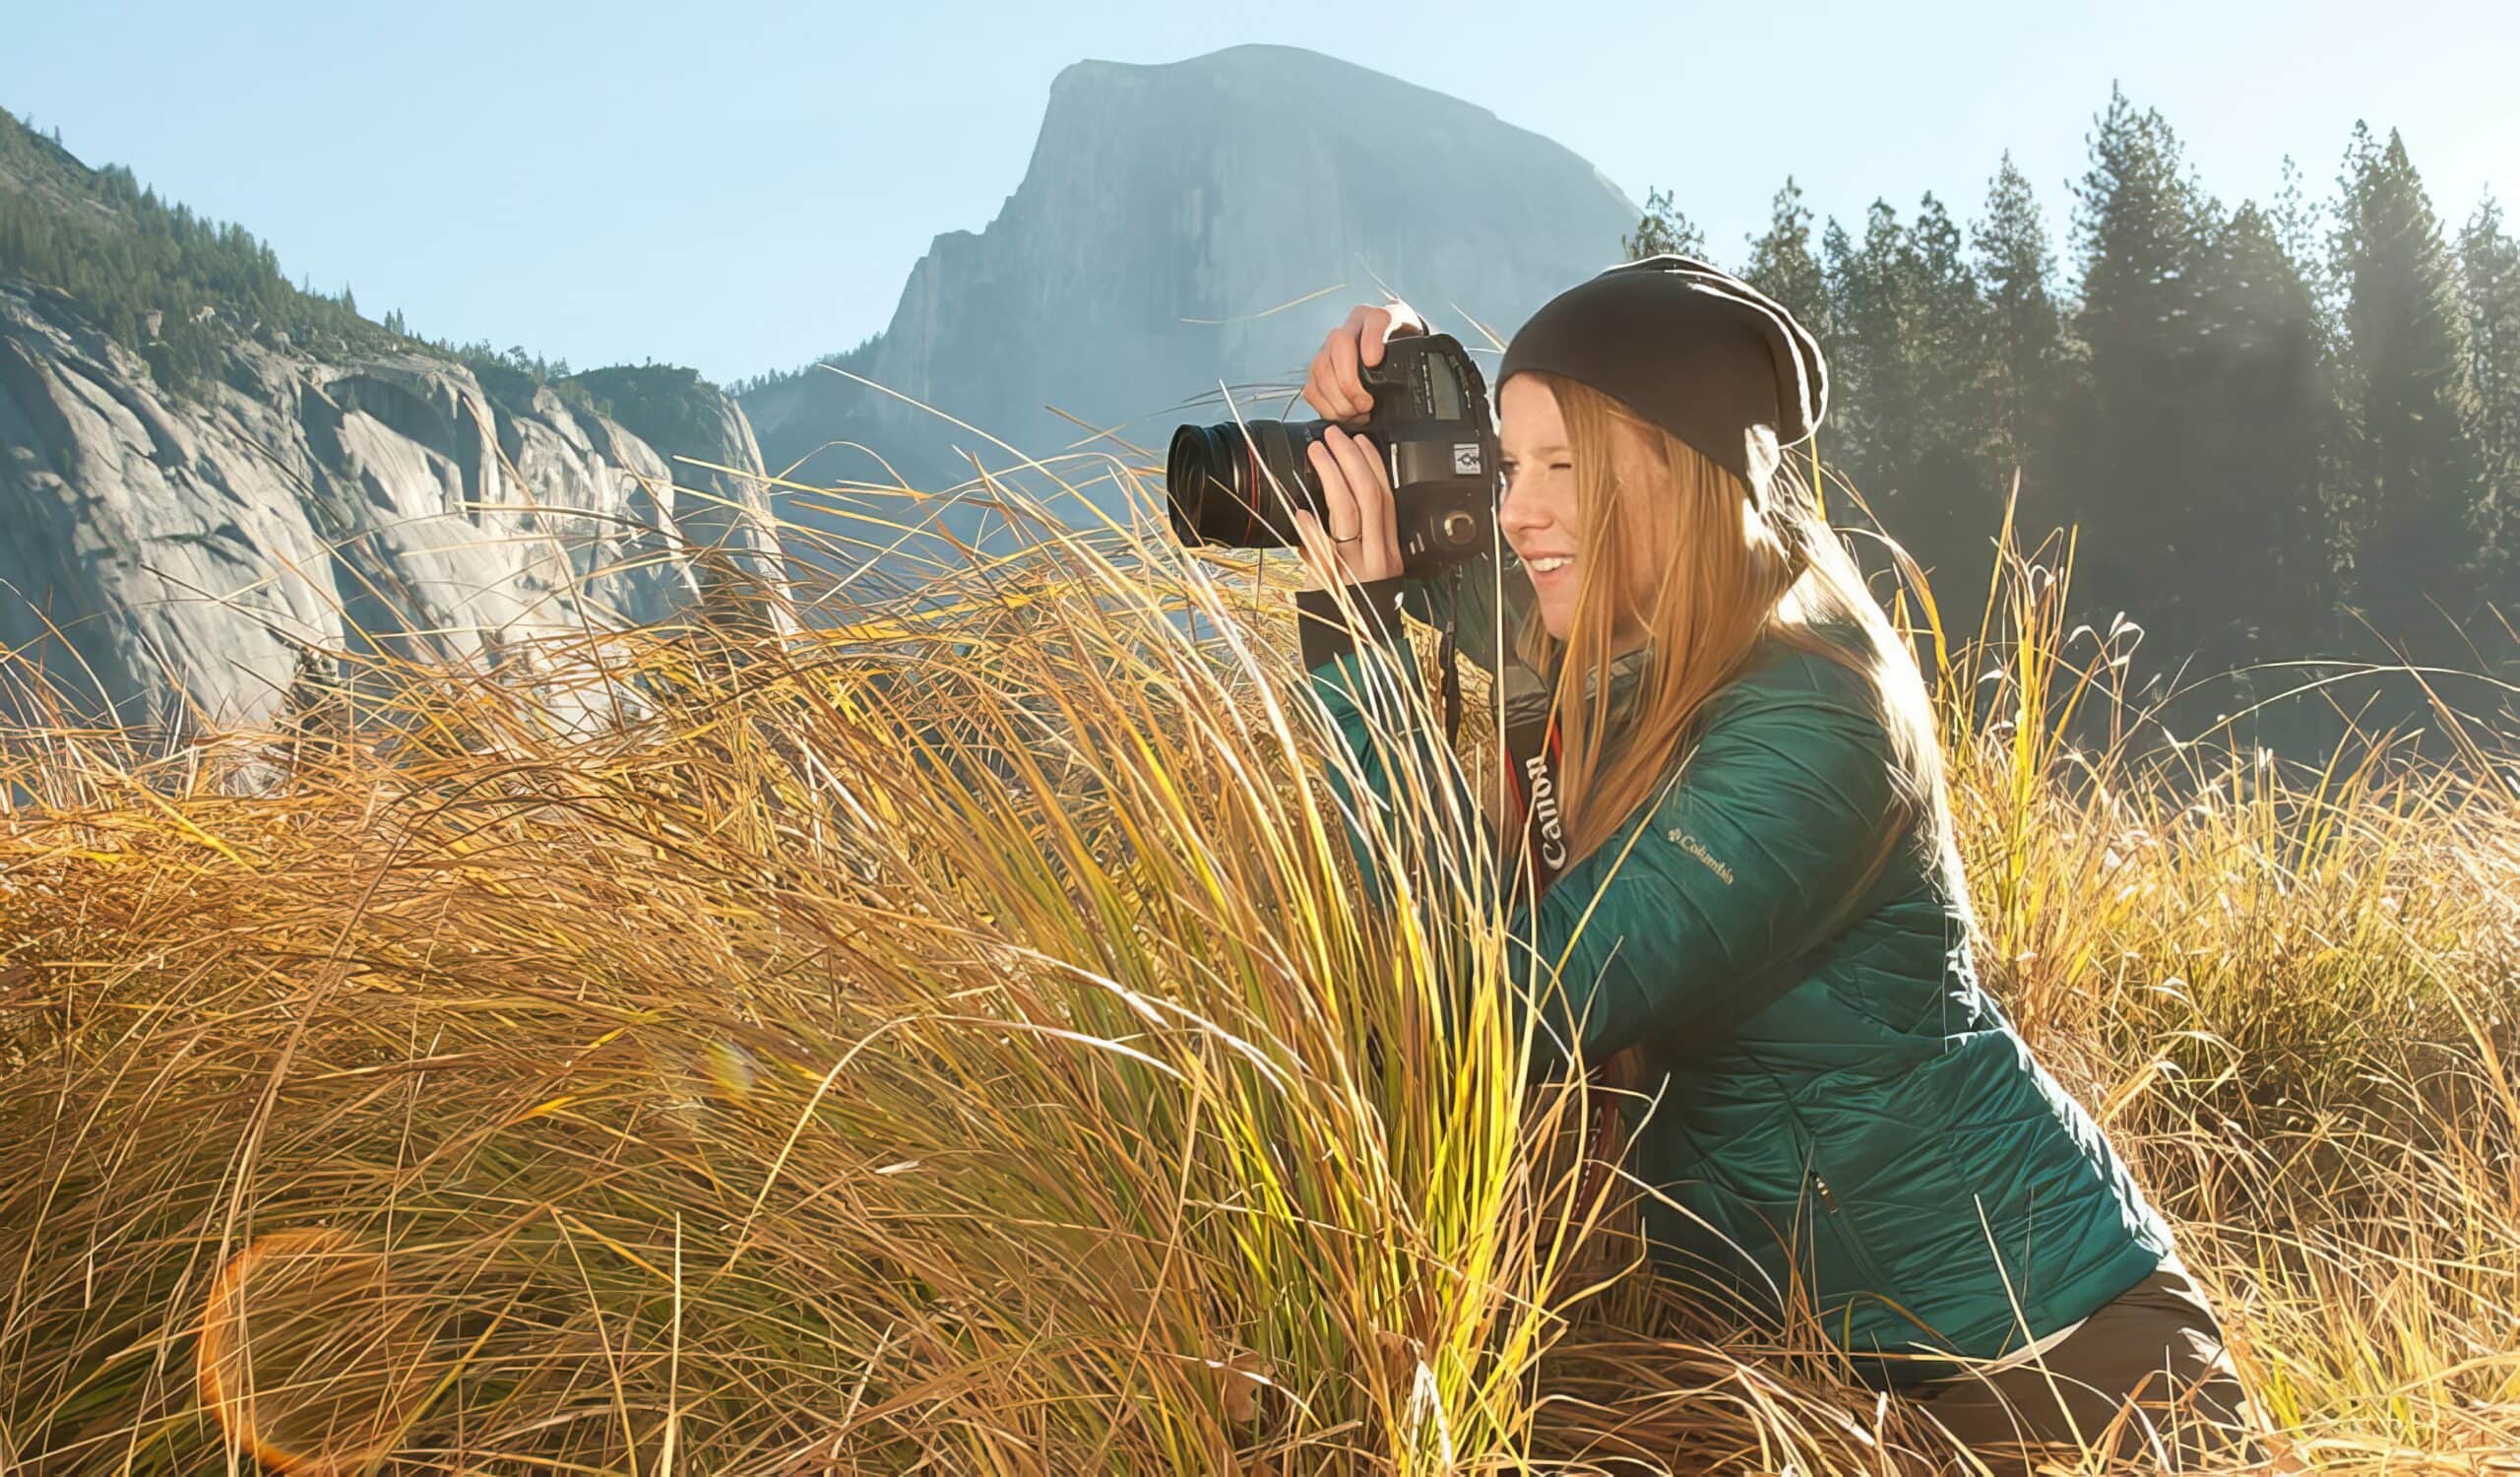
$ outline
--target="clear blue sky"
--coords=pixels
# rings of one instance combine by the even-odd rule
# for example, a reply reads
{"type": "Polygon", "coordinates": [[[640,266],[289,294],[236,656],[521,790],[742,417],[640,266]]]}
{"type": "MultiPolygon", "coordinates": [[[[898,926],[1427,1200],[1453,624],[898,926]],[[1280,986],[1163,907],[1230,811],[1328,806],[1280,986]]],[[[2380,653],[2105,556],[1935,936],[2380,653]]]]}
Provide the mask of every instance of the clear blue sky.
{"type": "Polygon", "coordinates": [[[371,317],[401,307],[417,333],[530,348],[580,365],[655,357],[728,379],[850,346],[888,321],[907,272],[936,232],[982,227],[1022,176],[1052,75],[1077,58],[1165,62],[1250,40],[1307,45],[1464,98],[1587,156],[1634,198],[1670,186],[1730,265],[1790,170],[1821,213],[1854,222],[1876,194],[1906,210],[1927,188],[1971,216],[2002,150],[2014,150],[2061,236],[2088,131],[2114,79],[2178,128],[2208,187],[2228,201],[2272,193],[2288,151],[2324,194],[2356,118],[2401,129],[2442,214],[2463,221],[2486,186],[2520,213],[2520,4],[2510,0],[2015,0],[2011,3],[1683,3],[1679,0],[1221,5],[1166,0],[893,4],[609,3],[9,0],[0,35],[0,103],[49,129],[90,162],[122,161],[168,195],[271,240],[287,270],[331,289],[348,283],[371,317]]]}

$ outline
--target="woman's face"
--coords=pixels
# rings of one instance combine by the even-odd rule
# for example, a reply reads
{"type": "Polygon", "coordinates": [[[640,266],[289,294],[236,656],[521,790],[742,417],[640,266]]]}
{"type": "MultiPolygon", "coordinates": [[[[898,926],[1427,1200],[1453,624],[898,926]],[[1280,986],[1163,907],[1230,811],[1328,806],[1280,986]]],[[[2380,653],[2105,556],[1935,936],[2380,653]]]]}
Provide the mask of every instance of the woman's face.
{"type": "MultiPolygon", "coordinates": [[[[1531,581],[1540,616],[1552,639],[1564,640],[1573,623],[1579,582],[1587,573],[1581,566],[1582,524],[1574,458],[1556,398],[1546,384],[1530,374],[1510,378],[1499,391],[1499,431],[1506,490],[1497,515],[1500,532],[1522,562],[1531,581]]],[[[1649,577],[1650,550],[1629,549],[1627,576],[1631,582],[1649,577]]],[[[1626,448],[1619,448],[1621,462],[1631,462],[1626,448]]]]}

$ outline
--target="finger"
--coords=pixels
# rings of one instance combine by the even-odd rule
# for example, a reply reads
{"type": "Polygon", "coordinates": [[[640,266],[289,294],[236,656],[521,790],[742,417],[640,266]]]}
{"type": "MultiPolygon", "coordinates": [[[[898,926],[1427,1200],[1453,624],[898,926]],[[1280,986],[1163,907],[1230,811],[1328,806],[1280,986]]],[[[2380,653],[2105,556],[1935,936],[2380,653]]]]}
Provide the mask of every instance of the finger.
{"type": "Polygon", "coordinates": [[[1326,430],[1321,442],[1333,455],[1361,511],[1367,507],[1369,500],[1389,501],[1391,495],[1389,478],[1369,438],[1335,426],[1326,430]]]}
{"type": "Polygon", "coordinates": [[[1378,453],[1369,439],[1346,434],[1335,427],[1325,433],[1324,440],[1333,444],[1335,459],[1357,509],[1356,543],[1342,546],[1343,554],[1363,579],[1381,578],[1398,570],[1394,495],[1378,453]]]}
{"type": "Polygon", "coordinates": [[[1329,537],[1311,511],[1298,509],[1293,516],[1302,562],[1308,577],[1316,588],[1326,588],[1336,582],[1340,561],[1329,537]]]}
{"type": "Polygon", "coordinates": [[[1328,362],[1328,386],[1337,409],[1330,418],[1346,418],[1370,412],[1370,399],[1364,393],[1358,373],[1359,338],[1353,320],[1335,334],[1325,353],[1328,362]]]}
{"type": "Polygon", "coordinates": [[[1325,443],[1328,436],[1344,434],[1334,426],[1326,430],[1325,439],[1309,444],[1308,455],[1322,489],[1323,521],[1344,560],[1350,557],[1356,546],[1352,541],[1359,536],[1361,519],[1356,492],[1338,459],[1325,443]]]}
{"type": "Polygon", "coordinates": [[[1387,478],[1385,464],[1378,450],[1370,440],[1359,437],[1357,442],[1361,455],[1374,469],[1378,494],[1373,500],[1373,512],[1367,517],[1362,546],[1369,571],[1364,578],[1377,579],[1403,573],[1403,565],[1397,540],[1396,494],[1387,478]]]}
{"type": "Polygon", "coordinates": [[[1360,356],[1362,364],[1371,365],[1379,364],[1383,356],[1385,343],[1394,318],[1386,308],[1368,307],[1359,310],[1360,356]]]}
{"type": "Polygon", "coordinates": [[[1359,337],[1357,344],[1357,358],[1350,365],[1351,375],[1350,393],[1352,410],[1351,422],[1369,417],[1373,409],[1373,393],[1362,380],[1362,369],[1368,361],[1365,356],[1369,349],[1377,361],[1380,356],[1380,347],[1371,334],[1367,333],[1359,337]]]}
{"type": "Polygon", "coordinates": [[[1371,415],[1372,395],[1362,382],[1361,370],[1368,353],[1379,358],[1378,310],[1366,305],[1360,305],[1352,312],[1346,328],[1351,353],[1343,355],[1339,362],[1345,376],[1339,388],[1349,412],[1347,419],[1351,420],[1371,415]]]}
{"type": "Polygon", "coordinates": [[[1339,418],[1345,412],[1344,398],[1333,388],[1332,369],[1334,347],[1344,330],[1335,328],[1328,335],[1308,365],[1307,376],[1302,393],[1304,399],[1316,414],[1327,418],[1339,418]]]}
{"type": "Polygon", "coordinates": [[[1339,458],[1350,484],[1356,490],[1359,518],[1358,542],[1343,546],[1359,580],[1373,580],[1402,572],[1396,535],[1396,500],[1378,450],[1367,437],[1346,437],[1339,458]]]}
{"type": "Polygon", "coordinates": [[[1316,440],[1307,447],[1307,459],[1321,489],[1321,523],[1333,542],[1344,548],[1358,533],[1360,514],[1345,472],[1335,455],[1323,441],[1316,440]]]}

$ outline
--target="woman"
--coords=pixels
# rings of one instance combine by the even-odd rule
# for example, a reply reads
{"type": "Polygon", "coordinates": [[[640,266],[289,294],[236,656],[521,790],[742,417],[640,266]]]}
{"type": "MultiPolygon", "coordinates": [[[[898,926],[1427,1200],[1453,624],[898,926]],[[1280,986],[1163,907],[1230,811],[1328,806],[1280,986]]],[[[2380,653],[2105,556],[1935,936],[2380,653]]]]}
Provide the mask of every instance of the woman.
{"type": "MultiPolygon", "coordinates": [[[[1515,665],[1494,649],[1498,599],[1521,666],[1556,675],[1554,792],[1565,865],[1512,920],[1516,938],[1557,969],[1557,990],[1543,993],[1538,1071],[1624,1055],[1649,1115],[1633,1109],[1627,1168],[1650,1188],[1645,1225],[1660,1266],[1704,1288],[1749,1299],[1776,1316],[1796,1292],[1866,1381],[1916,1397],[1959,1439],[1982,1450],[2037,1441],[2187,1458],[2244,1434],[2244,1405],[2215,1319],[2174,1254],[2172,1235],[2093,1121],[2036,1062],[1973,971],[1969,909],[1926,694],[1916,666],[1783,455],[1824,413],[1825,365],[1810,336],[1771,299],[1704,263],[1670,255],[1613,268],[1552,299],[1512,340],[1496,375],[1504,484],[1497,520],[1520,573],[1474,567],[1458,611],[1466,651],[1501,675],[1515,665]]],[[[1334,425],[1310,451],[1327,517],[1297,519],[1313,586],[1297,596],[1305,663],[1369,783],[1390,797],[1385,754],[1365,712],[1412,664],[1396,610],[1443,615],[1441,589],[1401,580],[1389,484],[1377,448],[1334,425]]],[[[1304,396],[1325,418],[1356,424],[1371,407],[1356,370],[1421,322],[1400,303],[1354,310],[1314,359],[1304,396]]],[[[1402,706],[1427,748],[1422,699],[1402,706]]]]}

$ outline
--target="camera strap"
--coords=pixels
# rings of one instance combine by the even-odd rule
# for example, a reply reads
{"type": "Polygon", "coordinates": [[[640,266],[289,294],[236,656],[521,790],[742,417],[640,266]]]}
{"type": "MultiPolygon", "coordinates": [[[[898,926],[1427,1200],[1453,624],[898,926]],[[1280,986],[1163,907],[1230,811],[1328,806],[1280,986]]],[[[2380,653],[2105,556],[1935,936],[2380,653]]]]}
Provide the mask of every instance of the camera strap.
{"type": "Polygon", "coordinates": [[[1457,564],[1449,569],[1438,659],[1443,730],[1448,746],[1456,740],[1461,713],[1461,687],[1457,664],[1461,570],[1457,564]]]}
{"type": "MultiPolygon", "coordinates": [[[[1566,868],[1571,848],[1562,820],[1558,787],[1562,748],[1555,697],[1562,668],[1554,662],[1537,691],[1500,710],[1508,760],[1507,772],[1520,803],[1522,844],[1518,849],[1529,879],[1533,907],[1566,868]]],[[[1625,1131],[1618,1090],[1627,1086],[1634,1062],[1627,1053],[1591,1065],[1587,1074],[1597,1093],[1577,1205],[1597,1204],[1606,1176],[1625,1155],[1625,1131]]]]}
{"type": "MultiPolygon", "coordinates": [[[[1560,812],[1558,778],[1561,745],[1552,698],[1557,675],[1553,669],[1537,693],[1507,691],[1513,684],[1500,674],[1492,686],[1498,722],[1508,752],[1507,776],[1514,789],[1518,813],[1525,817],[1520,847],[1507,837],[1506,852],[1522,852],[1534,902],[1567,866],[1569,845],[1560,812]]],[[[1446,573],[1448,597],[1443,603],[1438,664],[1443,731],[1448,747],[1457,742],[1463,695],[1458,666],[1461,569],[1457,564],[1446,573]]]]}
{"type": "Polygon", "coordinates": [[[1552,670],[1536,702],[1520,702],[1503,709],[1501,719],[1507,756],[1507,776],[1514,789],[1522,821],[1519,851],[1528,869],[1534,903],[1568,866],[1570,845],[1561,816],[1559,778],[1562,748],[1554,699],[1557,673],[1552,670]]]}

